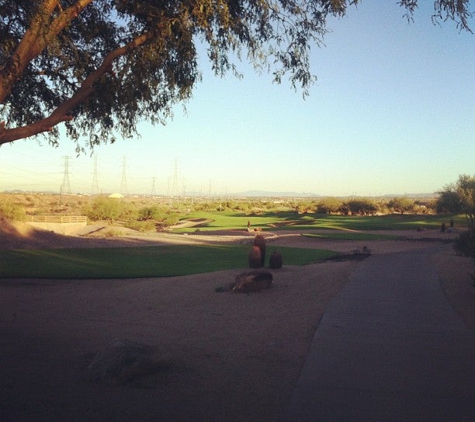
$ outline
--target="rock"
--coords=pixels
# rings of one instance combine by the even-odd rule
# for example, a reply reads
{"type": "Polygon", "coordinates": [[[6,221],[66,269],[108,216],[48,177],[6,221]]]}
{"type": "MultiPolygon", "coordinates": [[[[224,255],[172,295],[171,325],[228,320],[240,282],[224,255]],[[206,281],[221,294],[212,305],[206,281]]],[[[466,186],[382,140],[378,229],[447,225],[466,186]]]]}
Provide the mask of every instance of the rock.
{"type": "Polygon", "coordinates": [[[110,384],[125,384],[155,372],[159,369],[160,363],[157,348],[127,340],[113,340],[100,352],[94,358],[88,368],[89,379],[96,382],[110,384]]]}
{"type": "Polygon", "coordinates": [[[245,272],[240,274],[236,276],[235,280],[236,282],[233,288],[233,292],[242,293],[246,293],[259,291],[264,289],[268,289],[272,284],[273,278],[272,274],[268,271],[264,271],[254,270],[256,271],[245,272]]]}
{"type": "Polygon", "coordinates": [[[363,246],[362,253],[367,254],[371,254],[371,249],[366,246],[363,246]]]}
{"type": "Polygon", "coordinates": [[[228,283],[222,286],[217,287],[215,288],[215,292],[220,293],[225,292],[232,291],[236,283],[237,282],[230,282],[232,283],[228,283]]]}
{"type": "Polygon", "coordinates": [[[275,251],[271,254],[269,261],[269,267],[272,269],[281,269],[283,264],[283,260],[282,256],[279,252],[275,251]]]}
{"type": "Polygon", "coordinates": [[[257,246],[253,246],[248,256],[249,267],[252,268],[258,268],[262,266],[261,263],[261,252],[259,247],[257,246]]]}

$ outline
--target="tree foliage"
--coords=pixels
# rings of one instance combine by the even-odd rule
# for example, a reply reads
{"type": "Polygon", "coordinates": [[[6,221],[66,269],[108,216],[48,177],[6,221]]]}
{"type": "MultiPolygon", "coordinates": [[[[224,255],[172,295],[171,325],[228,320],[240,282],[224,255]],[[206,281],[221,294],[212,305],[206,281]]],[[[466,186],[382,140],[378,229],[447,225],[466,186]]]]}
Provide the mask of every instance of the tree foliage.
{"type": "Polygon", "coordinates": [[[13,202],[14,201],[6,201],[1,203],[0,204],[0,218],[3,217],[9,220],[14,221],[26,221],[26,214],[25,210],[23,206],[13,202]]]}
{"type": "Polygon", "coordinates": [[[440,193],[439,191],[439,197],[437,201],[437,211],[441,213],[461,213],[466,214],[468,219],[473,223],[475,220],[475,176],[464,175],[460,175],[456,183],[446,185],[440,193]]]}
{"type": "Polygon", "coordinates": [[[324,198],[319,201],[317,205],[316,211],[319,213],[326,214],[334,214],[340,212],[340,209],[342,205],[342,201],[336,198],[330,197],[326,198],[324,198]]]}
{"type": "Polygon", "coordinates": [[[345,202],[344,206],[348,211],[352,215],[374,215],[379,209],[377,204],[372,199],[368,198],[359,198],[357,199],[351,199],[345,202]]]}
{"type": "MultiPolygon", "coordinates": [[[[173,106],[190,98],[194,86],[201,76],[198,64],[198,47],[204,45],[215,73],[220,76],[229,71],[237,73],[233,59],[245,58],[259,70],[264,69],[272,73],[278,83],[287,74],[293,86],[302,88],[305,94],[314,77],[309,69],[309,52],[312,45],[320,45],[327,30],[326,25],[328,16],[343,16],[351,5],[357,5],[362,0],[137,0],[0,0],[0,145],[43,133],[52,145],[57,145],[59,137],[58,124],[64,122],[68,136],[76,141],[83,137],[88,140],[84,146],[77,142],[77,151],[102,143],[114,141],[113,128],[126,138],[135,135],[138,121],[147,120],[154,124],[163,123],[171,117],[173,106]]],[[[435,0],[435,19],[454,19],[463,28],[469,30],[468,21],[471,16],[469,0],[435,0]]],[[[400,4],[411,17],[417,5],[417,0],[400,0],[400,4]]]]}
{"type": "Polygon", "coordinates": [[[414,211],[415,207],[415,201],[407,197],[395,197],[397,198],[393,198],[388,202],[387,206],[395,212],[402,214],[406,212],[410,212],[414,211]]]}
{"type": "Polygon", "coordinates": [[[163,207],[153,206],[146,206],[148,207],[143,207],[138,210],[138,216],[139,220],[145,221],[150,220],[155,220],[159,221],[164,219],[167,213],[167,208],[163,207]]]}
{"type": "Polygon", "coordinates": [[[437,212],[444,213],[465,214],[467,218],[469,230],[467,235],[469,239],[472,239],[472,243],[475,247],[475,176],[464,175],[460,175],[458,181],[455,183],[445,186],[439,194],[436,206],[437,212]]]}
{"type": "Polygon", "coordinates": [[[84,206],[82,211],[90,220],[95,221],[106,220],[111,224],[122,216],[126,211],[126,206],[125,202],[120,200],[120,199],[104,197],[100,196],[95,198],[91,203],[84,206]]]}

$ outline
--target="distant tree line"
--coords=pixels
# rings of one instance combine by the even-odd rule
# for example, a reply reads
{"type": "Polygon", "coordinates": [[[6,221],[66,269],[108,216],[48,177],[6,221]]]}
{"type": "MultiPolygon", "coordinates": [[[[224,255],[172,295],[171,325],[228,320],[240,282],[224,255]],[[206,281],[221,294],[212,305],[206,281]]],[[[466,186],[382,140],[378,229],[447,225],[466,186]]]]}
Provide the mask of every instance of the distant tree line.
{"type": "Polygon", "coordinates": [[[424,214],[435,213],[435,200],[429,200],[426,201],[422,200],[412,199],[408,197],[396,197],[389,199],[377,199],[360,197],[347,199],[341,199],[333,197],[328,197],[317,200],[313,200],[309,202],[304,202],[297,205],[296,212],[313,213],[332,215],[362,215],[366,216],[373,215],[391,214],[395,213],[400,214],[424,214]]]}
{"type": "MultiPolygon", "coordinates": [[[[362,197],[348,198],[327,197],[317,198],[195,198],[139,197],[132,196],[123,199],[109,198],[105,196],[87,196],[73,195],[69,196],[34,194],[3,194],[0,206],[0,213],[14,220],[24,220],[26,215],[60,214],[65,215],[85,215],[92,221],[132,221],[147,222],[156,221],[165,226],[173,225],[182,216],[192,212],[223,212],[230,211],[251,216],[267,213],[294,212],[302,214],[347,215],[379,215],[396,213],[401,214],[427,214],[444,213],[453,208],[446,206],[439,206],[435,199],[414,199],[407,197],[381,198],[366,198],[362,197]]],[[[450,198],[450,193],[443,200],[450,198]]]]}

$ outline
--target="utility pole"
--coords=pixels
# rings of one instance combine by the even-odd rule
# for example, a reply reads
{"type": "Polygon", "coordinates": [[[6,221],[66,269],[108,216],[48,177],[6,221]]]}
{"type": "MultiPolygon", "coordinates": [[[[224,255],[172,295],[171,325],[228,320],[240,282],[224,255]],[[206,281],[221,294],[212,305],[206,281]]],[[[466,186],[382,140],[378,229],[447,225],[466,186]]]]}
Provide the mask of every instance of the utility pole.
{"type": "Polygon", "coordinates": [[[91,192],[92,195],[97,195],[99,192],[98,176],[97,165],[98,160],[97,159],[97,155],[94,155],[94,168],[92,185],[91,192]]]}
{"type": "Polygon", "coordinates": [[[121,194],[125,196],[129,195],[128,194],[127,182],[126,173],[126,157],[124,154],[123,159],[122,171],[121,186],[121,194]]]}
{"type": "Polygon", "coordinates": [[[175,158],[174,161],[174,168],[172,186],[172,196],[174,196],[178,191],[178,165],[177,158],[175,158]]]}
{"type": "Polygon", "coordinates": [[[69,178],[69,156],[65,156],[64,158],[65,162],[64,163],[64,167],[63,182],[60,189],[60,194],[63,195],[69,195],[71,194],[71,190],[69,178]]]}

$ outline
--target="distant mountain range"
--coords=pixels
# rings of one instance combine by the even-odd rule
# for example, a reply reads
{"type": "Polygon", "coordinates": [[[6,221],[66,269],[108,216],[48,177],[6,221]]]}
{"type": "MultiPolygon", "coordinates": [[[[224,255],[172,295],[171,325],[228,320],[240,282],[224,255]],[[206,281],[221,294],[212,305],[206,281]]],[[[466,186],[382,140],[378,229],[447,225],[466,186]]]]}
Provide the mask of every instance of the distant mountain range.
{"type": "Polygon", "coordinates": [[[295,198],[310,197],[322,197],[314,193],[306,192],[280,192],[270,191],[252,190],[237,193],[233,193],[232,196],[237,197],[274,197],[272,198],[281,197],[291,197],[295,198]]]}
{"type": "MultiPolygon", "coordinates": [[[[253,190],[249,190],[244,192],[234,193],[230,196],[236,197],[271,198],[269,197],[276,198],[290,197],[295,198],[321,198],[333,196],[336,197],[341,197],[337,195],[321,195],[310,192],[285,192],[269,191],[253,190]]],[[[383,198],[406,197],[416,199],[429,198],[433,198],[438,195],[434,193],[412,193],[410,194],[388,194],[375,196],[375,198],[383,198]]],[[[373,196],[367,195],[350,195],[353,197],[371,197],[373,196]]]]}

